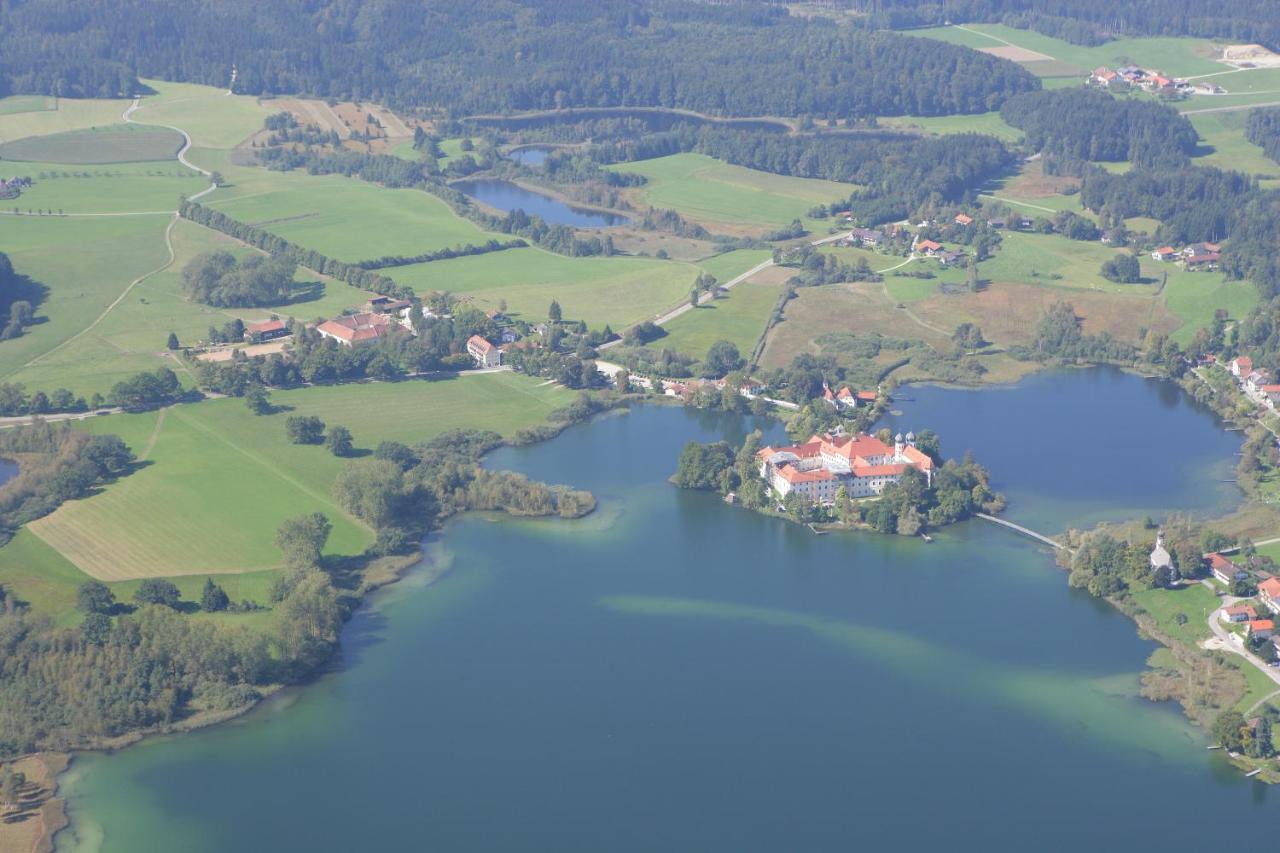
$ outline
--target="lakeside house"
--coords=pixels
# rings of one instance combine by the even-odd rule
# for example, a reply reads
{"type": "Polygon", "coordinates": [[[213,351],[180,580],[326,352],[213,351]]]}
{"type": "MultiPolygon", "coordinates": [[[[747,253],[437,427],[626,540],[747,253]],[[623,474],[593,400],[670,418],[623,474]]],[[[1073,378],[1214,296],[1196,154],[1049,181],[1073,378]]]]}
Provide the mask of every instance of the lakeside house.
{"type": "Polygon", "coordinates": [[[1256,610],[1252,605],[1238,604],[1221,610],[1224,620],[1231,623],[1240,623],[1256,621],[1258,615],[1256,610]]]}
{"type": "Polygon", "coordinates": [[[467,351],[475,361],[478,368],[490,368],[500,366],[501,362],[501,350],[489,341],[479,335],[471,335],[466,344],[467,351]]]}
{"type": "Polygon", "coordinates": [[[1273,613],[1280,613],[1280,579],[1272,577],[1261,582],[1258,586],[1258,599],[1273,613]]]}
{"type": "Polygon", "coordinates": [[[878,396],[878,392],[865,390],[855,392],[847,386],[842,387],[839,391],[834,393],[825,382],[823,388],[823,400],[838,408],[854,409],[863,404],[873,404],[878,396]]]}
{"type": "Polygon", "coordinates": [[[757,454],[760,475],[780,499],[793,492],[813,502],[831,504],[842,487],[850,498],[870,497],[881,494],[886,486],[899,480],[910,467],[920,471],[931,485],[934,468],[933,459],[915,447],[915,435],[909,432],[905,438],[900,432],[891,447],[870,434],[849,435],[837,434],[815,435],[803,444],[777,448],[764,446],[757,454]]]}
{"type": "Polygon", "coordinates": [[[1244,570],[1222,555],[1217,553],[1210,553],[1208,557],[1210,571],[1214,578],[1229,586],[1233,581],[1248,578],[1248,573],[1244,570]]]}
{"type": "Polygon", "coordinates": [[[244,338],[248,343],[259,343],[287,336],[290,332],[285,322],[276,317],[266,321],[246,324],[244,338]]]}
{"type": "Polygon", "coordinates": [[[315,327],[317,331],[323,337],[335,340],[341,345],[351,347],[375,342],[403,329],[401,325],[385,313],[364,312],[357,314],[340,316],[324,322],[315,327]]]}
{"type": "Polygon", "coordinates": [[[1155,544],[1150,554],[1149,559],[1150,566],[1153,571],[1163,569],[1173,569],[1172,557],[1164,545],[1163,535],[1162,531],[1158,531],[1155,544]]]}

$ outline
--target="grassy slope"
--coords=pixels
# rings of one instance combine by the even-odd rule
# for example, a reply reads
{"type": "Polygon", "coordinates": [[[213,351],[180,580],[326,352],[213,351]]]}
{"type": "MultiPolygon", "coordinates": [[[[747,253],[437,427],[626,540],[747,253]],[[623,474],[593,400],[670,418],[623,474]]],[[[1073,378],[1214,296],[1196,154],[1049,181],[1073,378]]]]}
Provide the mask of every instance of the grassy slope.
{"type": "Polygon", "coordinates": [[[0,145],[0,157],[6,160],[41,161],[70,165],[157,161],[175,158],[184,141],[180,134],[166,128],[134,124],[117,124],[16,140],[0,145]]]}
{"type": "Polygon", "coordinates": [[[3,172],[6,177],[23,175],[32,176],[34,184],[17,199],[0,203],[0,209],[47,209],[75,213],[169,211],[176,210],[180,196],[193,194],[207,187],[207,181],[200,175],[174,161],[141,162],[88,166],[70,166],[53,163],[4,161],[3,172]]]}
{"type": "Polygon", "coordinates": [[[806,212],[816,204],[828,204],[848,197],[854,189],[853,185],[801,178],[786,177],[727,164],[704,155],[685,153],[643,161],[615,164],[612,170],[642,174],[649,180],[640,193],[646,202],[655,207],[673,209],[686,216],[704,222],[753,225],[771,227],[783,226],[798,218],[805,219],[806,212]]]}
{"type": "Polygon", "coordinates": [[[38,537],[85,572],[109,580],[263,570],[278,564],[278,553],[271,542],[275,530],[285,518],[307,512],[322,511],[335,523],[329,551],[346,554],[359,552],[370,539],[369,532],[339,511],[331,496],[332,482],[347,461],[331,456],[323,447],[290,445],[285,436],[285,419],[292,414],[314,414],[352,429],[358,448],[369,450],[382,440],[425,441],[450,428],[483,427],[507,433],[545,421],[547,412],[572,400],[572,393],[514,373],[441,380],[309,388],[273,393],[273,402],[289,411],[257,418],[236,398],[170,408],[167,412],[91,419],[83,425],[92,431],[121,433],[139,453],[151,448],[144,467],[92,497],[68,504],[30,526],[38,537]]]}
{"type": "MultiPolygon", "coordinates": [[[[124,100],[87,100],[57,99],[57,108],[52,110],[25,111],[13,112],[0,110],[0,142],[85,128],[96,127],[118,124],[129,102],[124,100]]],[[[0,104],[4,104],[16,99],[7,99],[0,104]]]]}
{"type": "Polygon", "coordinates": [[[652,346],[669,348],[701,359],[713,342],[723,339],[731,341],[745,357],[750,354],[764,328],[768,317],[780,294],[781,286],[777,284],[758,283],[747,281],[736,286],[722,298],[704,302],[696,309],[679,316],[666,325],[667,335],[654,342],[652,346]]]}
{"type": "Polygon", "coordinates": [[[32,112],[51,111],[56,109],[57,99],[52,97],[40,95],[15,95],[0,99],[0,116],[32,112]]]}
{"type": "Polygon", "coordinates": [[[144,82],[158,93],[143,99],[140,108],[131,116],[134,122],[177,126],[187,131],[196,147],[232,148],[260,129],[269,110],[258,103],[255,98],[247,96],[228,96],[224,90],[206,86],[150,80],[144,82]]]}
{"type": "Polygon", "coordinates": [[[477,256],[396,268],[387,272],[398,282],[414,287],[418,291],[445,290],[475,297],[477,305],[490,310],[505,298],[511,311],[530,319],[543,319],[552,298],[559,301],[567,318],[580,319],[598,327],[607,323],[618,329],[643,321],[678,303],[688,292],[699,271],[686,263],[633,258],[569,258],[530,247],[477,256]]]}
{"type": "Polygon", "coordinates": [[[975,115],[964,115],[933,117],[920,117],[914,116],[880,119],[880,124],[887,127],[913,129],[933,134],[978,133],[990,135],[1011,143],[1021,140],[1024,134],[1021,130],[1004,122],[999,113],[994,111],[975,115]]]}
{"type": "Polygon", "coordinates": [[[1195,159],[1198,163],[1225,169],[1241,171],[1254,175],[1273,178],[1280,177],[1280,165],[1266,157],[1261,148],[1245,139],[1244,128],[1249,111],[1238,111],[1195,115],[1188,117],[1201,138],[1202,146],[1210,150],[1195,159]]]}

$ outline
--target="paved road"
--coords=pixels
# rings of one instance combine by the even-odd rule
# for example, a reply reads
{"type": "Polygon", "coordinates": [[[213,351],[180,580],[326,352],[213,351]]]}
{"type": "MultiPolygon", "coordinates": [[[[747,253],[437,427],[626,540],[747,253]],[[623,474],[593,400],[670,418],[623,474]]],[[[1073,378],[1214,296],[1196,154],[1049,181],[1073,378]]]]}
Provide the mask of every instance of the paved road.
{"type": "Polygon", "coordinates": [[[1280,101],[1270,101],[1272,102],[1255,103],[1181,111],[1180,115],[1191,115],[1211,113],[1247,110],[1263,107],[1267,107],[1280,106],[1280,101]]]}
{"type": "Polygon", "coordinates": [[[46,422],[55,422],[75,420],[82,420],[94,417],[100,414],[115,414],[123,411],[118,407],[108,407],[84,412],[50,414],[44,415],[12,416],[0,417],[0,429],[8,428],[30,424],[37,418],[46,422]]]}
{"type": "MultiPolygon", "coordinates": [[[[1271,667],[1251,652],[1242,644],[1233,639],[1230,633],[1221,622],[1222,607],[1211,612],[1208,618],[1208,625],[1215,638],[1205,642],[1205,648],[1213,648],[1240,655],[1262,672],[1276,684],[1280,686],[1280,672],[1275,667],[1271,667]]],[[[1227,607],[1236,600],[1228,597],[1225,601],[1227,607]]]]}

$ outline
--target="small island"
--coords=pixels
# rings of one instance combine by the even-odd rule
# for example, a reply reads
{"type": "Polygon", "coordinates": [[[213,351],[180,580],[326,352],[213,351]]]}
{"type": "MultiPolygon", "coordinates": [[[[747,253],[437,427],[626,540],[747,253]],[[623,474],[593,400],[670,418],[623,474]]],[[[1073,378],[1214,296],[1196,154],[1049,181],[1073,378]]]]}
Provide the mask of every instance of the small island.
{"type": "Polygon", "coordinates": [[[991,489],[987,470],[971,459],[942,461],[937,436],[929,431],[893,435],[885,428],[874,434],[848,432],[840,426],[792,446],[761,446],[761,433],[755,432],[736,450],[724,442],[705,445],[690,441],[682,451],[673,482],[682,488],[719,490],[727,500],[764,513],[777,514],[813,527],[858,528],[912,536],[982,513],[996,513],[1004,509],[1005,498],[991,489]]]}

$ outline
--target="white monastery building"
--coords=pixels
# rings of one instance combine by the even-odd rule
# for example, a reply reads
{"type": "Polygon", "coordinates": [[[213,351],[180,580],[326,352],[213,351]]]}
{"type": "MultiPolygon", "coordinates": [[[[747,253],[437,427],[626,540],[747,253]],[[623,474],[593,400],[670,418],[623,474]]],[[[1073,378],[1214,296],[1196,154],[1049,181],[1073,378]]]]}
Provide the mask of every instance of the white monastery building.
{"type": "Polygon", "coordinates": [[[899,432],[892,447],[872,436],[863,434],[814,436],[804,444],[782,448],[764,447],[757,453],[761,475],[780,498],[793,492],[816,503],[832,503],[841,487],[851,499],[879,495],[887,485],[898,481],[909,467],[924,473],[931,486],[934,463],[929,456],[916,448],[914,434],[903,435],[899,432]]]}

